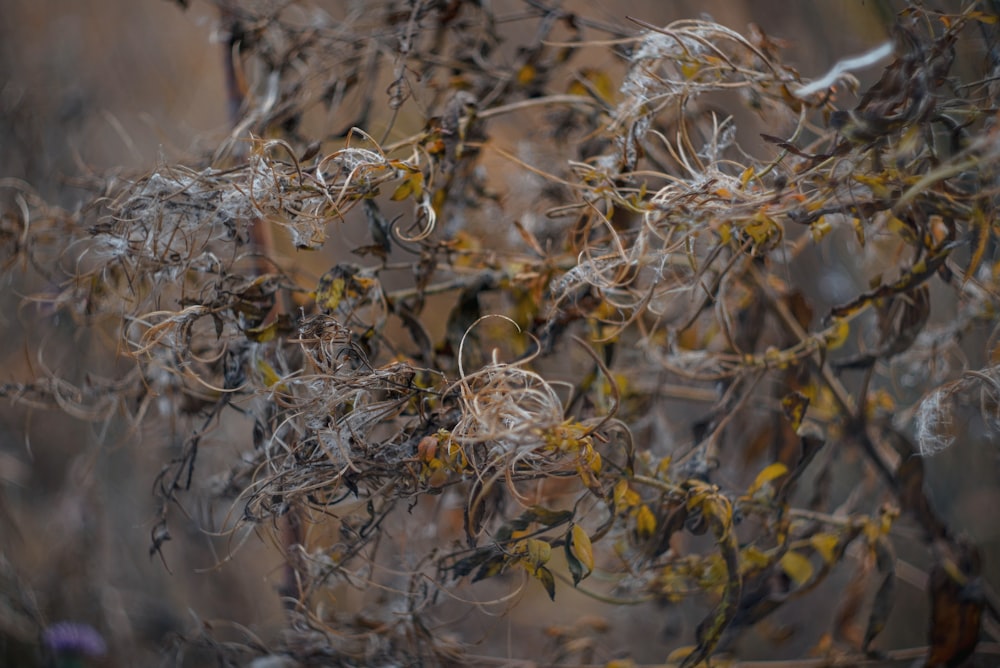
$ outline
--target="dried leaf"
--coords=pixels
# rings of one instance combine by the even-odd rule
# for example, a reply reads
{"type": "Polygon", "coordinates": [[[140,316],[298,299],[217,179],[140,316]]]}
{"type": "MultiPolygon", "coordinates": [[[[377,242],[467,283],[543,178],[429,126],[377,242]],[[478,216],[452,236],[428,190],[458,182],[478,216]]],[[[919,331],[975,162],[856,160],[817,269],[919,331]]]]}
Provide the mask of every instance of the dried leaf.
{"type": "Polygon", "coordinates": [[[470,547],[475,547],[487,510],[488,498],[491,494],[494,485],[491,481],[484,483],[478,478],[473,484],[464,508],[464,525],[467,541],[470,547]]]}
{"type": "Polygon", "coordinates": [[[809,398],[800,392],[793,392],[786,395],[782,398],[782,407],[785,414],[791,423],[794,431],[798,431],[804,418],[810,402],[809,398]]]}
{"type": "Polygon", "coordinates": [[[565,523],[573,519],[573,511],[569,510],[555,511],[539,505],[529,507],[528,512],[533,520],[551,528],[565,523]]]}
{"type": "Polygon", "coordinates": [[[391,238],[391,224],[380,211],[374,200],[367,199],[363,201],[363,207],[368,225],[369,231],[375,243],[373,244],[380,250],[379,255],[384,258],[388,256],[392,249],[391,238]]]}
{"type": "Polygon", "coordinates": [[[747,496],[752,496],[758,491],[765,486],[788,473],[788,467],[779,461],[764,468],[757,476],[752,484],[747,491],[747,496]]]}
{"type": "Polygon", "coordinates": [[[885,536],[880,536],[873,547],[876,559],[876,568],[882,579],[874,598],[865,633],[862,649],[867,652],[870,650],[870,644],[884,628],[893,606],[895,587],[895,556],[891,546],[885,536]]]}
{"type": "Polygon", "coordinates": [[[728,499],[707,487],[698,486],[694,489],[687,506],[699,507],[712,528],[721,558],[720,562],[725,566],[726,578],[721,600],[709,614],[699,625],[696,631],[697,647],[681,664],[681,668],[692,668],[710,656],[721,639],[723,633],[737,613],[742,589],[742,583],[739,567],[739,553],[738,544],[732,528],[732,506],[728,499]]]}
{"type": "Polygon", "coordinates": [[[415,200],[423,197],[423,188],[424,180],[423,173],[418,170],[413,170],[404,178],[402,182],[394,191],[390,199],[394,201],[400,201],[412,196],[415,200]]]}
{"type": "Polygon", "coordinates": [[[594,568],[593,547],[589,536],[583,528],[574,524],[566,535],[565,542],[565,550],[568,566],[575,585],[590,575],[594,568]]]}
{"type": "Polygon", "coordinates": [[[543,566],[535,570],[532,575],[541,582],[547,593],[550,599],[554,601],[555,593],[555,581],[553,573],[548,568],[543,566]]]}
{"type": "Polygon", "coordinates": [[[980,638],[982,618],[986,597],[980,577],[980,558],[977,548],[969,543],[958,546],[959,555],[942,557],[931,570],[929,582],[932,609],[928,637],[930,648],[926,664],[927,668],[950,668],[963,665],[975,650],[980,638]]]}
{"type": "Polygon", "coordinates": [[[850,326],[849,321],[845,318],[838,318],[831,327],[827,329],[824,335],[824,339],[827,349],[832,350],[839,348],[847,341],[850,331],[850,326]]]}
{"type": "Polygon", "coordinates": [[[551,557],[551,547],[550,543],[544,540],[533,538],[525,540],[523,549],[526,555],[525,558],[531,570],[535,570],[548,563],[551,557]]]}
{"type": "Polygon", "coordinates": [[[796,585],[801,587],[812,578],[814,570],[811,562],[808,557],[794,550],[789,550],[781,557],[780,564],[783,571],[796,585]]]}
{"type": "Polygon", "coordinates": [[[839,553],[838,547],[840,543],[840,539],[837,535],[828,533],[820,533],[810,536],[809,543],[821,557],[826,565],[833,565],[838,557],[839,553]]]}
{"type": "Polygon", "coordinates": [[[636,516],[636,530],[640,538],[646,539],[652,536],[655,532],[657,524],[656,518],[647,505],[643,504],[637,509],[636,516]]]}
{"type": "Polygon", "coordinates": [[[963,283],[967,282],[974,276],[982,261],[989,243],[991,234],[991,222],[980,208],[976,207],[972,211],[969,217],[969,223],[972,229],[972,234],[974,238],[972,254],[963,278],[963,283]]]}
{"type": "Polygon", "coordinates": [[[263,378],[266,387],[271,388],[280,382],[280,377],[271,365],[266,360],[258,358],[256,361],[256,365],[263,378]]]}

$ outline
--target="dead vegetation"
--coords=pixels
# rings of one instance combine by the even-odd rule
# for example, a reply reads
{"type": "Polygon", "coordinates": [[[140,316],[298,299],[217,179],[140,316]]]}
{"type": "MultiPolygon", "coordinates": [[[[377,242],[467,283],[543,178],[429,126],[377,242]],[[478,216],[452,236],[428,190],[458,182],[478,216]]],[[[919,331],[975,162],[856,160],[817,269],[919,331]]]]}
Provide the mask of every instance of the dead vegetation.
{"type": "MultiPolygon", "coordinates": [[[[28,299],[102,334],[111,350],[132,361],[118,376],[94,372],[76,384],[53,372],[0,388],[16,404],[61,409],[80,419],[183,420],[189,437],[155,482],[163,509],[150,540],[158,554],[196,479],[228,507],[233,543],[262,536],[284,554],[288,630],[279,638],[233,646],[199,634],[185,642],[211,648],[225,665],[270,653],[308,665],[442,665],[491,660],[441,625],[456,606],[511,608],[534,586],[556,599],[574,587],[607,606],[646,602],[655,611],[694,600],[692,632],[659,650],[680,667],[703,665],[787,604],[812,596],[836,611],[830,624],[804,628],[820,666],[926,658],[929,666],[957,666],[977,652],[996,653],[996,597],[982,576],[980,549],[945,522],[927,495],[928,456],[972,435],[954,414],[972,405],[994,448],[1000,416],[997,328],[997,17],[991,4],[967,3],[949,15],[911,4],[897,14],[889,47],[843,63],[815,86],[782,59],[780,39],[700,20],[619,29],[531,0],[503,17],[482,2],[366,3],[365,12],[334,18],[304,3],[218,3],[227,35],[234,131],[201,165],[160,165],[145,175],[102,182],[88,207],[73,213],[49,208],[21,182],[2,183],[13,195],[0,223],[4,271],[48,286],[28,299]],[[887,647],[878,642],[896,601],[900,544],[927,557],[930,604],[926,648],[887,647]],[[301,268],[297,254],[324,248],[340,224],[365,233],[367,241],[318,278],[301,268]],[[224,424],[244,434],[241,455],[228,471],[199,472],[199,455],[224,424]],[[337,607],[343,587],[380,592],[361,610],[337,607]],[[877,64],[885,70],[872,87],[860,91],[852,70],[877,64]],[[502,134],[527,123],[534,149],[516,148],[502,134]],[[607,70],[575,62],[595,50],[612,55],[607,70]],[[739,130],[739,118],[772,128],[760,138],[739,130]],[[511,210],[520,186],[533,193],[525,210],[511,210]],[[831,592],[823,583],[836,572],[849,584],[831,592]],[[965,43],[987,47],[955,65],[965,43]],[[332,130],[314,136],[316,117],[332,130]],[[284,234],[296,250],[277,251],[284,234]]],[[[628,665],[622,646],[567,629],[553,633],[552,662],[628,665]]]]}

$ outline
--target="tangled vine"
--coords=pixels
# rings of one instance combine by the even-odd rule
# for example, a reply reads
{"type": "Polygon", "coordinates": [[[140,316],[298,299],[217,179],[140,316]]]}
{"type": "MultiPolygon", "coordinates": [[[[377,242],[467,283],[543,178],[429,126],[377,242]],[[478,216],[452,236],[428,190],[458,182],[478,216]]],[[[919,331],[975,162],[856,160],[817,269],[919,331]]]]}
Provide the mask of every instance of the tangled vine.
{"type": "MultiPolygon", "coordinates": [[[[707,20],[607,25],[548,3],[525,1],[510,15],[495,14],[486,2],[381,2],[337,20],[304,2],[221,2],[233,119],[233,133],[197,165],[161,164],[146,174],[95,183],[90,204],[73,213],[48,206],[23,182],[7,179],[0,237],[6,280],[42,287],[28,297],[40,313],[98,332],[124,364],[75,382],[49,369],[30,382],[4,384],[0,393],[22,406],[59,409],[86,420],[183,421],[183,443],[155,481],[162,509],[151,535],[151,554],[160,554],[187,496],[199,488],[229,508],[227,532],[269,538],[286,562],[281,588],[289,629],[268,647],[212,644],[221,657],[282,654],[306,665],[451,665],[474,658],[473,645],[445,625],[457,607],[512,610],[536,586],[557,601],[572,588],[605,605],[680,606],[698,621],[662,655],[684,668],[705,664],[788,603],[818,595],[832,574],[849,572],[827,634],[814,640],[827,665],[925,656],[928,666],[953,666],[994,646],[979,640],[998,621],[995,595],[981,575],[981,549],[943,519],[928,496],[924,470],[963,433],[970,405],[995,445],[1000,420],[998,203],[998,47],[994,4],[970,2],[948,14],[911,3],[896,15],[888,45],[840,64],[813,84],[781,58],[782,42],[755,28],[746,35],[707,20]],[[894,607],[899,546],[929,555],[927,646],[915,655],[876,642],[894,607]],[[240,433],[242,455],[226,470],[202,471],[201,452],[240,433]],[[364,236],[319,276],[301,257],[364,236]],[[334,603],[344,587],[371,594],[357,610],[334,603]],[[882,76],[862,91],[854,71],[878,64],[882,76]],[[959,46],[978,39],[987,50],[961,60],[959,46]]],[[[628,663],[577,627],[553,629],[553,663],[628,663]]]]}

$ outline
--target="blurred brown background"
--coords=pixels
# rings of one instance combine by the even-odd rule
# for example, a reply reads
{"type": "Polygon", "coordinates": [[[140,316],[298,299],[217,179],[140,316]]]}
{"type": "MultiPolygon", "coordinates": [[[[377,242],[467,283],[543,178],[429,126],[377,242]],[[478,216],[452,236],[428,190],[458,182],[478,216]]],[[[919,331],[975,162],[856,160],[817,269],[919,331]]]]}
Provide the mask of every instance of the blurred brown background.
{"type": "MultiPolygon", "coordinates": [[[[165,548],[166,566],[149,555],[149,533],[155,519],[152,481],[169,452],[174,434],[167,422],[140,435],[117,423],[88,424],[54,413],[4,405],[0,406],[0,662],[32,661],[33,624],[68,619],[89,622],[108,632],[113,654],[100,665],[155,665],[161,650],[177,633],[190,633],[203,620],[229,620],[258,629],[265,638],[283,623],[274,588],[281,557],[252,537],[231,563],[220,559],[229,550],[228,540],[193,531],[175,537],[165,548]]],[[[0,178],[24,179],[48,200],[73,210],[83,197],[73,183],[86,173],[147,168],[160,162],[200,160],[228,131],[220,45],[212,40],[218,13],[213,5],[195,0],[187,11],[166,0],[4,0],[0,5],[0,178]]],[[[885,39],[885,3],[850,0],[803,3],[714,0],[605,2],[583,1],[566,4],[607,23],[626,25],[625,13],[658,24],[706,15],[743,33],[750,21],[789,43],[785,59],[806,76],[818,77],[840,58],[866,50],[885,39]]],[[[942,491],[935,497],[945,517],[997,555],[1000,538],[991,510],[1000,504],[995,475],[995,449],[981,443],[962,443],[930,462],[929,474],[942,491]]],[[[20,286],[4,285],[0,294],[0,382],[23,381],[39,370],[40,360],[29,353],[25,338],[39,336],[34,310],[21,306],[20,286]]],[[[42,361],[59,374],[81,374],[79,366],[115,363],[95,351],[94,335],[74,332],[68,323],[52,323],[54,340],[74,342],[68,350],[52,345],[42,361]]],[[[894,621],[903,643],[922,644],[924,616],[894,621]]],[[[924,606],[924,593],[903,585],[897,605],[924,606]]],[[[665,633],[660,619],[636,626],[630,642],[644,642],[643,633],[665,633]]],[[[240,448],[216,442],[206,466],[236,455],[240,448]]],[[[212,511],[192,507],[188,511],[210,522],[212,511]]],[[[665,644],[651,642],[648,654],[661,657],[665,644]]],[[[179,515],[171,526],[179,535],[185,524],[179,515]]],[[[870,83],[877,70],[858,73],[870,83]]]]}

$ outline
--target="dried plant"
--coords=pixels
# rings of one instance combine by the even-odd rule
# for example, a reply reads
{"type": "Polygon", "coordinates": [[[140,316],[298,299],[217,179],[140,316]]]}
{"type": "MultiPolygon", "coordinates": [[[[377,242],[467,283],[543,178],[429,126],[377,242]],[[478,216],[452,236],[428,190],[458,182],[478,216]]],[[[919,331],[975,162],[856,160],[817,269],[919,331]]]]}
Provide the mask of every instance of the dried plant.
{"type": "MultiPolygon", "coordinates": [[[[699,620],[686,639],[660,649],[681,667],[700,666],[785,605],[812,595],[839,611],[812,639],[826,666],[927,656],[927,665],[952,666],[996,646],[979,644],[983,617],[998,621],[995,596],[980,574],[980,551],[937,513],[924,488],[929,456],[968,436],[954,414],[973,405],[995,445],[1000,408],[996,339],[1000,292],[995,217],[998,182],[996,13],[974,1],[948,15],[912,3],[896,15],[890,44],[838,65],[814,85],[781,59],[781,42],[757,30],[745,35],[704,19],[617,29],[542,2],[527,1],[503,17],[482,2],[373,3],[338,20],[305,2],[219,2],[228,57],[234,132],[199,165],[160,165],[143,176],[108,178],[77,213],[50,208],[20,181],[1,184],[13,194],[0,222],[5,272],[15,280],[42,286],[28,300],[99,334],[128,366],[73,381],[52,370],[0,389],[12,401],[100,421],[122,413],[137,426],[182,419],[188,437],[156,481],[163,508],[150,540],[156,555],[196,479],[204,444],[242,433],[241,455],[230,468],[199,479],[229,510],[226,528],[236,543],[255,534],[273,542],[287,564],[282,588],[289,628],[267,648],[251,638],[239,649],[203,636],[189,638],[236,662],[271,651],[307,665],[447,665],[479,660],[470,641],[443,626],[457,606],[512,609],[525,592],[540,586],[555,600],[572,587],[607,605],[649,602],[682,608],[699,620]],[[876,641],[892,610],[900,545],[931,560],[928,650],[885,648],[876,641]],[[370,242],[317,278],[301,267],[300,254],[326,247],[336,225],[368,234],[370,242]],[[336,607],[343,587],[379,593],[363,610],[336,607]],[[861,92],[852,69],[883,65],[878,83],[861,92]],[[956,66],[958,46],[984,39],[990,50],[956,66]],[[616,59],[605,69],[575,63],[596,51],[616,59]],[[530,147],[504,139],[518,125],[531,125],[530,147]],[[822,586],[833,573],[855,577],[838,593],[822,586]],[[740,125],[770,127],[762,139],[740,125]]],[[[554,663],[626,662],[585,626],[552,631],[554,663]]]]}

